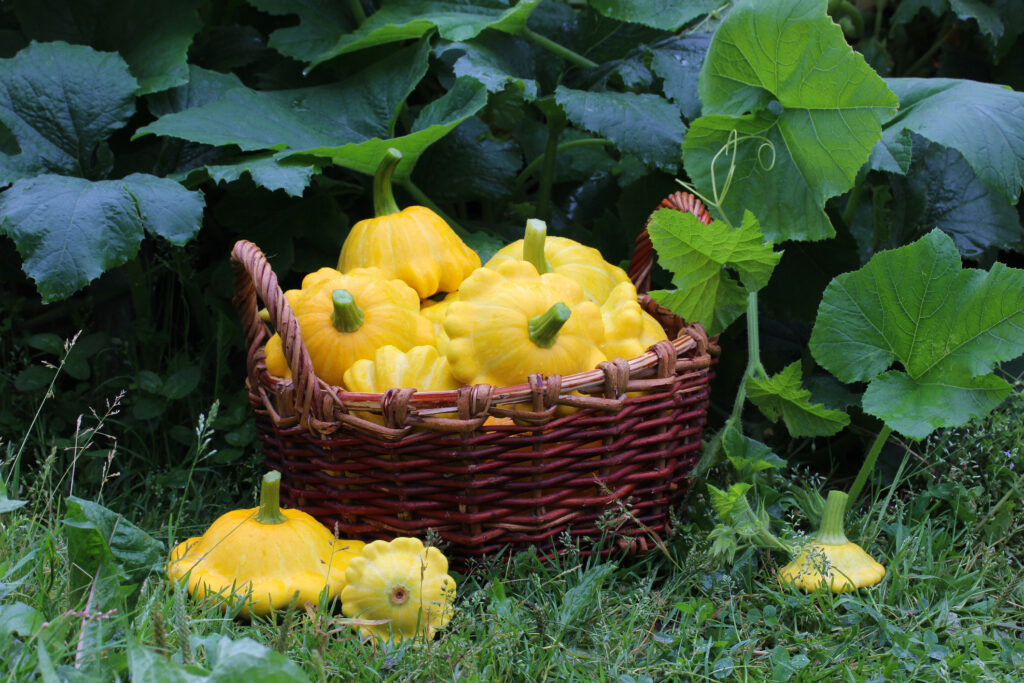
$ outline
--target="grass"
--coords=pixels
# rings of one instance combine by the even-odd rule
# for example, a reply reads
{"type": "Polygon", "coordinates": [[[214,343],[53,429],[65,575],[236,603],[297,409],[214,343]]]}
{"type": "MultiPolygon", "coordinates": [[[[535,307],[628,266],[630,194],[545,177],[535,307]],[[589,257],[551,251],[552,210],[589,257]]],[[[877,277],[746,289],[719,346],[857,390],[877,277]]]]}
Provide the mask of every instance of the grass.
{"type": "MultiPolygon", "coordinates": [[[[433,641],[388,647],[363,642],[329,605],[305,606],[249,623],[229,618],[213,603],[194,603],[150,566],[165,556],[169,543],[200,531],[225,509],[252,505],[224,483],[224,477],[250,478],[255,492],[255,468],[210,465],[216,415],[208,414],[197,426],[174,487],[159,488],[157,473],[115,471],[110,454],[117,406],[93,413],[64,440],[73,450],[62,453],[30,439],[34,466],[22,466],[20,495],[28,504],[0,514],[0,668],[9,680],[109,680],[113,679],[226,680],[361,680],[866,681],[1016,681],[1024,661],[1024,517],[1021,507],[1024,463],[1024,400],[1019,385],[1012,398],[988,419],[937,436],[911,449],[891,449],[879,479],[893,482],[848,516],[848,534],[884,562],[889,573],[880,585],[854,594],[804,594],[776,582],[774,572],[788,558],[760,551],[743,551],[729,568],[715,565],[700,520],[688,516],[660,551],[637,558],[602,561],[585,558],[566,540],[556,566],[543,566],[531,552],[503,557],[459,576],[455,618],[433,641]],[[121,534],[109,550],[104,546],[105,530],[121,534]],[[74,482],[87,474],[90,490],[74,482]],[[116,482],[131,476],[140,483],[116,482]],[[100,500],[109,512],[86,499],[100,500]]],[[[1,474],[9,474],[21,444],[3,442],[1,474]]],[[[780,485],[797,487],[801,477],[792,475],[780,485]]]]}

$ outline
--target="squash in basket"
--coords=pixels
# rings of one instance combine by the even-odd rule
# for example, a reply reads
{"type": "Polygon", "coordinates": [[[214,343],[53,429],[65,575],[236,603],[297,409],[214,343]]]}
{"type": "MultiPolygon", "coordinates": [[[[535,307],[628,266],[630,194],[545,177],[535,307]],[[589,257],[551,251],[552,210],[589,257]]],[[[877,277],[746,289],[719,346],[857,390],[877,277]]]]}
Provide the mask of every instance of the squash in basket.
{"type": "Polygon", "coordinates": [[[617,358],[630,359],[642,354],[652,345],[667,338],[665,331],[657,321],[642,309],[638,302],[635,286],[630,282],[623,282],[614,287],[601,308],[605,337],[601,350],[609,358],[617,358]]]}
{"type": "MultiPolygon", "coordinates": [[[[373,360],[362,359],[355,362],[344,374],[343,383],[347,391],[365,393],[383,393],[389,389],[407,387],[422,391],[444,391],[457,389],[462,385],[452,376],[447,358],[433,346],[415,346],[406,353],[391,345],[386,345],[376,350],[373,360]]],[[[382,416],[373,413],[359,412],[359,416],[381,424],[385,423],[382,416]]]]}

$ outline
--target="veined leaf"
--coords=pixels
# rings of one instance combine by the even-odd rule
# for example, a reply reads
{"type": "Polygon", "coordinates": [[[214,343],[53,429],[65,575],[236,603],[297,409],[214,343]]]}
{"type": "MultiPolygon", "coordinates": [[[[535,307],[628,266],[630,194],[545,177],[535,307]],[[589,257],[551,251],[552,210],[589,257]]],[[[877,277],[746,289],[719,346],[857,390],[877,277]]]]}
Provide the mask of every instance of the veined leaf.
{"type": "Polygon", "coordinates": [[[682,150],[686,167],[698,190],[713,199],[716,184],[720,193],[732,156],[724,153],[712,169],[713,158],[728,142],[733,129],[743,138],[736,147],[736,167],[731,190],[723,201],[723,212],[736,222],[744,209],[756,214],[766,236],[775,241],[790,239],[814,240],[832,237],[835,233],[822,207],[828,198],[848,191],[881,134],[881,124],[894,113],[899,102],[878,76],[846,42],[840,28],[829,19],[824,0],[797,0],[785,3],[748,1],[736,4],[714,35],[702,69],[699,88],[705,116],[693,122],[682,150]]]}
{"type": "Polygon", "coordinates": [[[785,461],[775,454],[767,445],[745,436],[734,426],[728,426],[722,438],[722,447],[741,480],[749,480],[755,473],[768,469],[785,467],[785,461]]]}
{"type": "Polygon", "coordinates": [[[324,2],[316,0],[246,0],[255,7],[272,15],[299,15],[299,25],[275,30],[270,36],[269,45],[282,54],[307,63],[335,44],[339,35],[347,33],[355,28],[355,24],[344,2],[324,2]]]}
{"type": "Polygon", "coordinates": [[[712,335],[722,331],[746,310],[748,291],[757,291],[766,285],[783,252],[774,252],[771,244],[766,244],[753,215],[747,212],[740,228],[734,229],[719,220],[706,226],[691,214],[668,209],[655,212],[647,228],[661,265],[673,273],[672,282],[676,289],[650,292],[653,298],[686,320],[701,322],[712,335]],[[737,272],[742,285],[726,273],[727,268],[737,272]]]}
{"type": "Polygon", "coordinates": [[[747,381],[747,396],[761,411],[769,419],[777,422],[782,417],[790,436],[797,437],[829,436],[836,433],[849,424],[849,418],[843,411],[830,409],[819,403],[812,403],[810,391],[802,387],[799,360],[789,365],[772,377],[765,379],[750,377],[747,381]]]}
{"type": "Polygon", "coordinates": [[[640,23],[655,28],[674,31],[686,23],[719,7],[724,0],[689,0],[683,3],[676,0],[648,0],[640,3],[635,0],[589,0],[589,4],[602,15],[623,22],[640,23]]]}
{"type": "Polygon", "coordinates": [[[509,83],[521,86],[524,99],[531,100],[537,96],[538,92],[535,70],[536,58],[534,46],[526,41],[502,33],[492,32],[479,37],[469,44],[464,42],[445,44],[435,50],[436,55],[445,62],[449,62],[456,77],[469,76],[484,84],[489,93],[501,92],[509,83]]]}
{"type": "Polygon", "coordinates": [[[190,192],[174,181],[149,175],[134,174],[120,180],[94,182],[79,178],[49,175],[17,181],[0,196],[0,230],[12,238],[23,260],[23,270],[34,279],[44,303],[66,298],[112,267],[123,264],[135,255],[144,233],[161,235],[175,244],[183,244],[199,230],[204,202],[201,193],[190,192]]]}
{"type": "Polygon", "coordinates": [[[703,33],[686,33],[675,38],[671,41],[651,48],[651,68],[663,81],[663,92],[679,106],[685,118],[691,121],[700,116],[701,106],[698,91],[699,74],[711,40],[711,34],[703,33]]]}
{"type": "Polygon", "coordinates": [[[991,410],[1010,393],[1010,384],[992,373],[996,363],[1013,359],[1024,353],[1024,272],[997,263],[990,271],[963,268],[953,240],[937,229],[912,244],[876,255],[859,270],[838,276],[826,287],[809,344],[816,361],[844,382],[869,381],[862,403],[864,410],[884,420],[892,428],[912,438],[921,439],[937,428],[958,426],[991,410]],[[901,369],[888,370],[897,361],[901,369]]]}
{"type": "Polygon", "coordinates": [[[558,86],[555,93],[556,103],[563,108],[568,119],[581,128],[608,137],[622,152],[635,155],[647,165],[673,172],[679,165],[679,147],[686,133],[686,127],[681,120],[679,108],[657,95],[622,92],[590,92],[558,86]]]}
{"type": "Polygon", "coordinates": [[[0,60],[0,122],[9,129],[21,151],[15,155],[0,154],[0,185],[42,173],[54,173],[87,177],[102,177],[110,170],[111,155],[105,141],[112,132],[124,126],[135,110],[134,95],[137,85],[124,60],[117,54],[95,52],[92,48],[57,43],[33,43],[10,59],[0,60]]]}
{"type": "Polygon", "coordinates": [[[378,10],[368,17],[356,31],[341,36],[334,45],[312,60],[312,67],[339,55],[373,46],[418,38],[435,29],[443,39],[453,41],[464,41],[472,39],[488,28],[514,34],[522,33],[529,15],[541,0],[519,0],[512,6],[501,0],[383,0],[378,10]]]}
{"type": "Polygon", "coordinates": [[[1009,203],[1016,203],[1024,180],[1024,95],[999,85],[954,79],[891,78],[885,82],[900,99],[900,114],[887,124],[884,136],[887,146],[896,144],[894,139],[908,129],[930,140],[957,150],[980,178],[990,185],[1009,203]]]}
{"type": "Polygon", "coordinates": [[[309,185],[313,176],[319,171],[318,165],[306,161],[289,159],[280,159],[272,151],[246,156],[233,163],[206,165],[172,177],[194,187],[206,177],[218,183],[229,183],[239,179],[247,173],[255,183],[270,190],[282,190],[290,196],[300,197],[309,185]]]}

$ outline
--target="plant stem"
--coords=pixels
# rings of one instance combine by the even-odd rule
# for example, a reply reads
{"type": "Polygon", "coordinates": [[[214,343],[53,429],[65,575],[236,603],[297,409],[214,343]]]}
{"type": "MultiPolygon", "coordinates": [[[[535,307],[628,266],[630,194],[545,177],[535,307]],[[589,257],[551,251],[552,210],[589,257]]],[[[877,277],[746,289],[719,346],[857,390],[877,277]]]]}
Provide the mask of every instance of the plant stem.
{"type": "Polygon", "coordinates": [[[402,154],[394,148],[389,148],[382,159],[374,176],[372,192],[375,216],[379,217],[399,213],[400,209],[394,199],[391,180],[394,171],[402,159],[402,154]]]}
{"type": "Polygon", "coordinates": [[[923,54],[907,69],[903,75],[907,77],[913,76],[919,69],[927,63],[942,46],[953,34],[956,28],[955,24],[944,31],[940,37],[931,45],[927,51],[923,54]]]}
{"type": "MultiPolygon", "coordinates": [[[[560,153],[574,148],[590,146],[609,146],[614,144],[612,141],[604,138],[586,138],[582,139],[574,140],[557,145],[556,153],[560,153]]],[[[516,186],[521,186],[536,170],[545,160],[547,154],[541,154],[529,163],[517,177],[516,182],[516,186]]]]}
{"type": "Polygon", "coordinates": [[[344,289],[336,289],[331,292],[333,308],[331,319],[334,328],[341,332],[348,333],[358,331],[362,326],[366,317],[358,305],[350,292],[344,289]]]}
{"type": "Polygon", "coordinates": [[[728,422],[735,424],[739,423],[742,410],[746,397],[746,385],[748,378],[754,376],[765,377],[767,374],[760,360],[759,345],[758,312],[758,297],[757,292],[748,292],[747,322],[748,346],[748,362],[737,392],[732,412],[728,422]]]}
{"type": "Polygon", "coordinates": [[[842,545],[848,542],[844,527],[844,519],[847,508],[848,498],[846,493],[836,490],[831,490],[828,494],[822,515],[822,520],[815,538],[817,542],[824,544],[842,545]]]}
{"type": "Polygon", "coordinates": [[[849,229],[854,216],[856,207],[859,202],[865,183],[858,183],[851,190],[842,215],[842,220],[845,226],[849,229]]]}
{"type": "Polygon", "coordinates": [[[589,68],[598,66],[597,63],[558,43],[544,36],[537,33],[523,25],[520,35],[531,40],[547,50],[557,55],[578,66],[589,68]]]}
{"type": "Polygon", "coordinates": [[[569,319],[572,311],[562,302],[557,302],[546,311],[528,320],[528,332],[530,340],[539,347],[546,348],[552,347],[557,339],[558,333],[569,319]]]}
{"type": "Polygon", "coordinates": [[[256,514],[256,521],[262,524],[279,524],[288,521],[280,509],[280,483],[281,475],[279,471],[273,470],[264,475],[262,481],[259,508],[256,514]]]}
{"type": "Polygon", "coordinates": [[[349,6],[357,25],[361,25],[367,18],[361,3],[361,0],[349,0],[349,6]]]}
{"type": "Polygon", "coordinates": [[[523,259],[533,265],[540,274],[551,272],[551,267],[545,255],[546,231],[546,224],[540,219],[528,219],[524,235],[523,250],[523,259]]]}
{"type": "Polygon", "coordinates": [[[884,425],[882,429],[876,437],[848,493],[847,509],[855,502],[864,486],[869,475],[873,469],[882,448],[892,431],[888,425],[884,425]]]}
{"type": "Polygon", "coordinates": [[[545,220],[549,219],[551,191],[553,182],[556,158],[558,149],[558,139],[565,125],[564,116],[555,117],[553,116],[548,118],[549,135],[546,145],[537,199],[536,211],[539,218],[545,220]]]}

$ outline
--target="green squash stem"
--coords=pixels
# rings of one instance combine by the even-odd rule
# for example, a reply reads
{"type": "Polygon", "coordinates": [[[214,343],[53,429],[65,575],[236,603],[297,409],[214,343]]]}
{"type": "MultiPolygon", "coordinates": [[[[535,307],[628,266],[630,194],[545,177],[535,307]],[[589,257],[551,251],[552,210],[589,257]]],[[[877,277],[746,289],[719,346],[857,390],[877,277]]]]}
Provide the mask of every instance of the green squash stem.
{"type": "Polygon", "coordinates": [[[339,332],[355,332],[363,325],[365,316],[363,312],[359,307],[351,293],[343,289],[335,289],[332,293],[332,300],[334,308],[332,316],[332,323],[339,332]]]}
{"type": "Polygon", "coordinates": [[[822,544],[843,545],[849,542],[845,534],[844,525],[844,519],[848,495],[841,491],[831,490],[826,500],[818,533],[813,537],[816,541],[822,544]]]}
{"type": "Polygon", "coordinates": [[[538,347],[549,348],[555,343],[558,333],[571,316],[571,310],[562,302],[558,302],[543,313],[529,319],[528,323],[529,337],[538,347]]]}
{"type": "Polygon", "coordinates": [[[523,259],[533,265],[540,274],[551,272],[552,268],[545,255],[546,229],[546,223],[539,219],[528,219],[526,225],[523,248],[523,259]]]}
{"type": "Polygon", "coordinates": [[[280,483],[281,475],[279,471],[270,471],[264,475],[262,482],[259,507],[255,518],[258,523],[270,525],[285,523],[287,519],[280,509],[280,483]]]}
{"type": "Polygon", "coordinates": [[[394,171],[402,158],[402,154],[397,149],[389,148],[380,163],[374,176],[372,192],[375,216],[379,217],[401,212],[393,196],[391,179],[394,171]]]}

